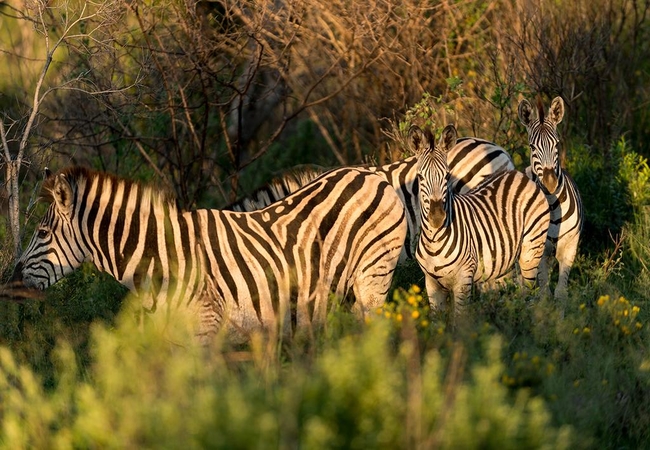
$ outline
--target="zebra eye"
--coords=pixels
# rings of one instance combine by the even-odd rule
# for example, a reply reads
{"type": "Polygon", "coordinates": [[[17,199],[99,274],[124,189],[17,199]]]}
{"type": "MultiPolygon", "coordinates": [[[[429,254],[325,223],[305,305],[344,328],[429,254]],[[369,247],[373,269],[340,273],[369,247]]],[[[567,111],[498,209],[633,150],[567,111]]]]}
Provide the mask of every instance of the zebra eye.
{"type": "Polygon", "coordinates": [[[43,228],[38,230],[37,237],[40,239],[45,239],[49,234],[49,230],[43,228]]]}

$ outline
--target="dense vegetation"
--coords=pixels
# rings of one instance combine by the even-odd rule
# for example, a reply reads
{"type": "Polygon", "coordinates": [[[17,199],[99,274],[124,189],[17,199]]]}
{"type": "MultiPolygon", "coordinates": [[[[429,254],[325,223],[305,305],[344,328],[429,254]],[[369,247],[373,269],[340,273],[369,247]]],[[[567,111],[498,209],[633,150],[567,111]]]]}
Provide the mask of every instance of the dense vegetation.
{"type": "MultiPolygon", "coordinates": [[[[564,164],[577,182],[585,204],[586,224],[565,310],[509,285],[501,291],[478,294],[454,331],[439,317],[429,317],[422,299],[423,278],[415,262],[400,267],[389,303],[362,324],[345,312],[333,310],[324,329],[287,339],[259,333],[244,347],[220,341],[207,351],[195,345],[187,319],[179,312],[171,323],[152,315],[139,322],[123,287],[87,266],[48,290],[45,302],[0,303],[0,446],[7,448],[100,447],[355,447],[642,448],[650,446],[650,272],[650,170],[648,166],[650,46],[649,6],[624,0],[559,2],[492,1],[370,2],[269,1],[199,2],[183,0],[164,2],[49,2],[3,3],[0,7],[0,44],[7,62],[1,69],[2,168],[25,148],[21,177],[21,234],[29,236],[43,207],[33,202],[43,166],[58,168],[75,161],[174,190],[182,206],[218,206],[260,185],[276,171],[299,163],[346,164],[367,160],[385,162],[402,156],[401,136],[412,122],[438,129],[453,121],[462,134],[490,138],[508,149],[521,169],[529,159],[525,133],[515,114],[519,98],[563,96],[568,111],[561,125],[564,164]],[[33,98],[45,58],[45,35],[51,45],[63,37],[43,80],[48,93],[36,106],[33,98]],[[37,119],[28,127],[31,111],[37,119]]],[[[0,269],[7,276],[14,264],[9,220],[0,222],[0,269]]]]}

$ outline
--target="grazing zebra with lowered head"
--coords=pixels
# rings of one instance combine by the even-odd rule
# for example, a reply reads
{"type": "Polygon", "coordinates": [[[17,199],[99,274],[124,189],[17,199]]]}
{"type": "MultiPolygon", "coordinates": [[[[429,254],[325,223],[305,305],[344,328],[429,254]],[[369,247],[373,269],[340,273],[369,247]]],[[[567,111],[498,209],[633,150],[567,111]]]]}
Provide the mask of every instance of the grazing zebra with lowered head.
{"type": "Polygon", "coordinates": [[[559,96],[552,101],[547,116],[540,100],[537,105],[538,115],[534,117],[533,109],[530,103],[525,99],[520,102],[518,109],[518,115],[528,132],[528,138],[531,151],[530,156],[531,165],[526,169],[526,174],[539,185],[545,194],[551,210],[551,217],[545,254],[540,265],[540,282],[549,294],[549,273],[553,255],[557,259],[559,272],[554,296],[558,299],[566,300],[568,293],[568,283],[569,273],[577,253],[583,222],[583,207],[579,192],[574,181],[560,165],[558,148],[559,140],[556,128],[564,116],[564,102],[559,96]]]}
{"type": "MultiPolygon", "coordinates": [[[[452,189],[458,193],[463,193],[475,187],[488,176],[496,172],[515,169],[510,155],[502,148],[484,139],[466,137],[459,139],[448,155],[448,162],[450,169],[450,181],[452,189]]],[[[412,156],[393,163],[366,168],[383,176],[395,188],[405,207],[408,226],[408,233],[401,260],[414,257],[418,236],[420,232],[420,211],[417,178],[417,158],[412,156]]],[[[228,210],[244,210],[251,211],[265,206],[283,197],[287,191],[296,188],[318,176],[320,171],[326,170],[315,166],[311,166],[305,169],[292,170],[275,179],[269,184],[259,189],[253,194],[225,207],[228,210]]]]}
{"type": "Polygon", "coordinates": [[[247,213],[202,209],[191,211],[179,211],[172,201],[150,188],[105,174],[73,166],[47,178],[41,191],[52,202],[15,269],[14,278],[30,287],[45,289],[87,261],[109,273],[143,299],[143,307],[149,311],[189,304],[198,310],[200,335],[209,337],[223,323],[236,332],[278,326],[285,334],[301,326],[322,323],[329,307],[328,300],[332,293],[341,299],[352,290],[357,301],[353,307],[364,313],[381,305],[385,300],[406,234],[404,209],[394,189],[382,178],[366,170],[349,168],[330,171],[281,201],[259,211],[247,213]]]}
{"type": "Polygon", "coordinates": [[[416,259],[425,274],[427,292],[432,310],[442,310],[448,297],[452,294],[456,312],[462,310],[474,282],[485,282],[498,279],[507,274],[518,260],[523,283],[535,284],[540,260],[543,254],[550,217],[549,206],[540,188],[523,174],[517,171],[503,171],[488,178],[476,188],[464,194],[457,194],[451,189],[447,155],[456,143],[456,129],[452,124],[444,128],[437,147],[431,134],[413,126],[409,133],[409,144],[416,155],[422,227],[416,253],[416,259]]]}

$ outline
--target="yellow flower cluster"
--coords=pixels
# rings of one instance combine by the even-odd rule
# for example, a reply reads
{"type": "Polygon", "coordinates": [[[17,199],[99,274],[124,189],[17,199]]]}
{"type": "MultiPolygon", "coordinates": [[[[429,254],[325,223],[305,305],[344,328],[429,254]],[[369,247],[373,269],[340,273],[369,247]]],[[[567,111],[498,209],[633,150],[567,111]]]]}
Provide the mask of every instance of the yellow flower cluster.
{"type": "Polygon", "coordinates": [[[616,300],[607,295],[602,295],[597,301],[598,308],[608,311],[613,324],[625,337],[641,330],[644,326],[637,318],[640,311],[639,307],[630,303],[625,297],[621,296],[616,300]]]}
{"type": "Polygon", "coordinates": [[[376,311],[377,315],[393,321],[398,325],[402,323],[406,317],[410,318],[418,327],[423,329],[429,326],[428,314],[429,308],[428,302],[423,299],[421,288],[417,285],[413,285],[407,290],[400,288],[396,289],[393,293],[393,302],[387,302],[380,308],[376,311]]]}

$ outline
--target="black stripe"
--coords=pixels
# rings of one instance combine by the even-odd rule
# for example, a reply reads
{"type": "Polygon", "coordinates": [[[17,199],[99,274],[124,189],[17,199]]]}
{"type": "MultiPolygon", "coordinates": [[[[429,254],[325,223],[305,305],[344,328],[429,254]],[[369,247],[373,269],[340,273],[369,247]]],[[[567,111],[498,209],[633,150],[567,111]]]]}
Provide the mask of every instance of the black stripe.
{"type": "MultiPolygon", "coordinates": [[[[224,224],[223,213],[219,212],[215,214],[211,211],[207,211],[207,218],[208,236],[211,248],[217,264],[217,267],[213,269],[213,275],[216,276],[218,275],[224,282],[238,307],[239,305],[239,293],[238,288],[230,272],[230,269],[227,264],[221,253],[220,240],[224,237],[218,236],[217,227],[217,220],[224,224]]],[[[227,297],[222,293],[223,298],[227,297]]]]}

